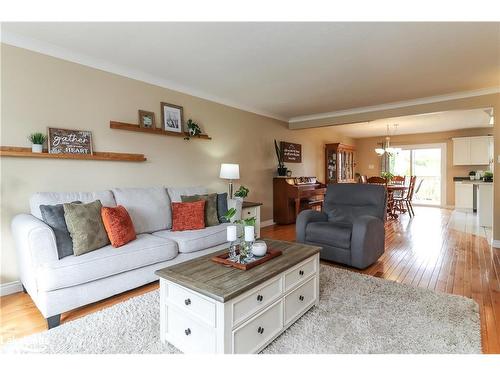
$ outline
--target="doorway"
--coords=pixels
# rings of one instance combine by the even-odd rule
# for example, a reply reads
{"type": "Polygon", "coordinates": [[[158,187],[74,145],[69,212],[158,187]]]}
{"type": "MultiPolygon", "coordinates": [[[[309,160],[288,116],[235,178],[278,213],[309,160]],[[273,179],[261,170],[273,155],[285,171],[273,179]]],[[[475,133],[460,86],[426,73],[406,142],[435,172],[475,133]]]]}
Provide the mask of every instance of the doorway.
{"type": "Polygon", "coordinates": [[[389,158],[389,171],[395,175],[406,176],[417,176],[413,201],[415,204],[435,206],[446,206],[446,144],[424,144],[418,145],[397,146],[402,150],[389,158]]]}

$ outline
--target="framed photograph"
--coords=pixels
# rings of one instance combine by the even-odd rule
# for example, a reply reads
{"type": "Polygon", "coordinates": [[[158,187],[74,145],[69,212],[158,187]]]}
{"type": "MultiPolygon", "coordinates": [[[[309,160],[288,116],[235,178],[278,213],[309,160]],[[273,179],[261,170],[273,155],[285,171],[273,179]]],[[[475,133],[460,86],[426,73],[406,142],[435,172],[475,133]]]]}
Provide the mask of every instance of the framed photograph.
{"type": "Polygon", "coordinates": [[[91,131],[74,130],[70,129],[50,128],[49,126],[48,131],[48,152],[54,154],[84,154],[91,155],[93,154],[92,141],[92,135],[91,131]]]}
{"type": "Polygon", "coordinates": [[[161,111],[163,127],[164,130],[169,131],[181,133],[183,132],[183,107],[167,103],[161,102],[161,111]]]}
{"type": "Polygon", "coordinates": [[[139,115],[139,126],[142,128],[156,128],[155,117],[155,116],[154,112],[153,112],[141,110],[138,111],[139,115]]]}

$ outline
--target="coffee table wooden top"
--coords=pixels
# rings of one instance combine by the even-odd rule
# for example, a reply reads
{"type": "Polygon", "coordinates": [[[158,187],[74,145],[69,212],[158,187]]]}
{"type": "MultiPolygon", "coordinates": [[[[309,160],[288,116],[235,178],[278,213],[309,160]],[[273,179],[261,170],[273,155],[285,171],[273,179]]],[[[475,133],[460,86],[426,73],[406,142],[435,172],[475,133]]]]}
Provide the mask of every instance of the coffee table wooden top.
{"type": "Polygon", "coordinates": [[[158,276],[221,302],[226,302],[279,274],[308,258],[320,252],[320,247],[290,242],[264,239],[269,248],[281,250],[283,254],[263,264],[249,270],[245,271],[218,264],[210,260],[216,254],[223,253],[228,250],[216,252],[156,271],[158,276]]]}

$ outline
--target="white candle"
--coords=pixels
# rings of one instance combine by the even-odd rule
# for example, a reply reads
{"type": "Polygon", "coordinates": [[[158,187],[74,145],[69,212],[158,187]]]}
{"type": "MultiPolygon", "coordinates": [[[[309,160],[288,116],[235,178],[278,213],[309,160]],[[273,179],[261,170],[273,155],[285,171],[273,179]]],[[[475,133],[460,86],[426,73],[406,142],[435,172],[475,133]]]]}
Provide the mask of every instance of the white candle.
{"type": "Polygon", "coordinates": [[[237,237],[237,227],[233,225],[234,226],[228,226],[227,229],[227,241],[232,242],[232,241],[236,241],[237,237]]]}
{"type": "Polygon", "coordinates": [[[249,242],[254,241],[254,227],[252,226],[245,226],[245,241],[249,242]]]}

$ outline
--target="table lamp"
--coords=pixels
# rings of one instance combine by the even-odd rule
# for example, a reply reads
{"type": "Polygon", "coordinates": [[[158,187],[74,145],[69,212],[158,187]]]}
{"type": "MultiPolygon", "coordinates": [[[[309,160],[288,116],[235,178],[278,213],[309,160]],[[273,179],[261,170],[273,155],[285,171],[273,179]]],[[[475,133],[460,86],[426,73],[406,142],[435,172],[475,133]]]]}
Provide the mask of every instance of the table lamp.
{"type": "Polygon", "coordinates": [[[236,180],[240,178],[239,171],[239,164],[230,164],[222,163],[220,169],[220,178],[229,180],[229,198],[233,199],[233,180],[236,180]]]}

